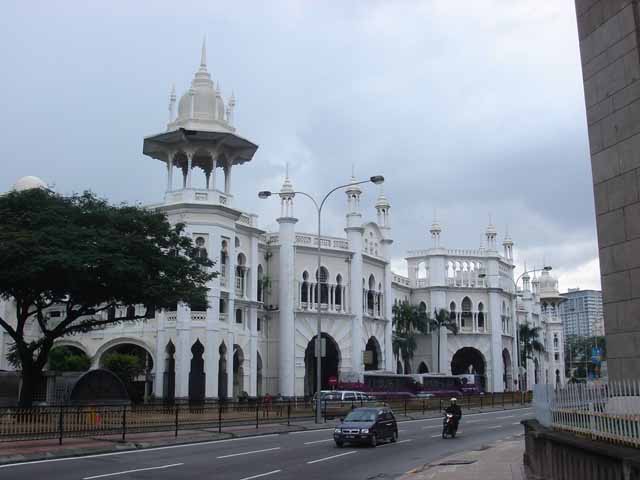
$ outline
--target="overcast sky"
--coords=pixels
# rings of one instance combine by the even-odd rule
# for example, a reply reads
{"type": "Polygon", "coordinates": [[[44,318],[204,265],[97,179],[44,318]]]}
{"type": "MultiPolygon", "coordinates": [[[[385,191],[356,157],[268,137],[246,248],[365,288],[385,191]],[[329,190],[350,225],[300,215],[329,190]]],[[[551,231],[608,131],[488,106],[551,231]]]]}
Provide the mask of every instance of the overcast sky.
{"type": "MultiPolygon", "coordinates": [[[[175,81],[178,97],[186,90],[198,66],[203,35],[207,37],[209,70],[227,98],[233,89],[238,100],[236,123],[239,133],[261,146],[252,162],[236,169],[232,180],[237,207],[260,214],[261,227],[275,229],[279,202],[257,200],[257,190],[280,188],[287,162],[295,188],[319,194],[350,178],[352,164],[359,179],[378,173],[386,176],[385,192],[392,205],[395,269],[402,273],[405,251],[430,246],[428,231],[435,208],[443,228],[442,243],[451,248],[478,248],[491,214],[501,240],[507,226],[514,240],[518,267],[551,264],[564,292],[569,287],[600,288],[592,186],[578,44],[573,0],[373,1],[309,1],[229,2],[201,1],[108,2],[11,0],[0,3],[0,91],[3,98],[0,191],[7,190],[22,175],[37,175],[63,193],[90,189],[113,201],[156,203],[164,194],[166,170],[161,162],[142,156],[142,137],[165,130],[169,89],[175,81]]],[[[327,232],[343,236],[345,196],[339,193],[330,201],[325,219],[327,232]]],[[[296,208],[302,230],[313,231],[313,213],[300,197],[296,208]]],[[[365,215],[373,220],[376,188],[364,187],[365,215]]]]}

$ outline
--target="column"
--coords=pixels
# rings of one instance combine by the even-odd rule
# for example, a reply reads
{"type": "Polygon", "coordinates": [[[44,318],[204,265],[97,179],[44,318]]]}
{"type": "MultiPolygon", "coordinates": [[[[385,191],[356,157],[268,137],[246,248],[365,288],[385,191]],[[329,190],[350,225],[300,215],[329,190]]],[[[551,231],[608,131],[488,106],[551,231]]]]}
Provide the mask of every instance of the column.
{"type": "Polygon", "coordinates": [[[362,360],[363,341],[362,337],[363,319],[363,289],[359,287],[362,283],[362,238],[364,230],[360,225],[361,217],[359,214],[358,222],[351,223],[349,227],[345,228],[353,254],[351,259],[350,284],[355,287],[351,299],[352,310],[354,314],[351,321],[352,325],[351,332],[351,368],[354,373],[360,374],[363,370],[362,360]]]}
{"type": "Polygon", "coordinates": [[[286,398],[295,396],[295,320],[293,300],[294,296],[295,258],[294,254],[295,226],[297,219],[290,217],[281,217],[277,219],[279,226],[280,253],[279,258],[279,289],[279,344],[278,373],[280,394],[286,398]]]}
{"type": "MultiPolygon", "coordinates": [[[[156,313],[157,330],[155,354],[156,362],[154,366],[155,374],[153,390],[156,398],[160,398],[163,396],[165,361],[166,353],[165,353],[167,341],[166,339],[165,322],[165,311],[164,309],[156,313]]],[[[2,345],[2,332],[0,332],[0,358],[3,358],[2,345]]]]}
{"type": "Polygon", "coordinates": [[[187,175],[186,188],[190,189],[192,185],[192,162],[194,154],[192,151],[186,152],[187,156],[187,175]]]}
{"type": "Polygon", "coordinates": [[[210,189],[215,191],[216,187],[216,177],[217,161],[217,157],[216,155],[212,155],[212,160],[211,181],[211,185],[210,189]]]}
{"type": "Polygon", "coordinates": [[[248,318],[250,330],[249,354],[250,366],[250,372],[248,395],[253,398],[257,397],[257,364],[258,366],[257,358],[258,354],[257,349],[258,338],[257,337],[257,310],[255,306],[252,306],[248,311],[248,318]]]}
{"type": "Polygon", "coordinates": [[[233,400],[238,400],[233,398],[234,394],[233,387],[234,377],[233,373],[234,353],[234,335],[232,332],[228,332],[227,337],[228,352],[227,353],[227,396],[233,400]]]}
{"type": "Polygon", "coordinates": [[[383,249],[383,253],[387,261],[384,272],[384,281],[383,285],[385,301],[383,303],[384,308],[383,315],[385,321],[384,358],[385,369],[389,371],[395,372],[393,358],[392,335],[392,321],[393,317],[391,297],[392,293],[392,275],[390,261],[390,252],[391,240],[382,240],[383,249]]]}
{"type": "Polygon", "coordinates": [[[175,357],[176,365],[176,378],[175,382],[176,388],[176,398],[180,398],[184,399],[188,398],[188,384],[190,368],[191,350],[191,312],[189,307],[183,303],[179,303],[177,309],[177,317],[176,326],[177,332],[176,353],[175,357]]]}
{"type": "Polygon", "coordinates": [[[168,155],[167,164],[167,191],[172,191],[173,189],[173,154],[171,151],[168,155]]]}
{"type": "Polygon", "coordinates": [[[230,165],[228,162],[224,169],[225,175],[225,193],[228,194],[230,193],[231,170],[232,168],[231,163],[230,165]]]}
{"type": "Polygon", "coordinates": [[[490,356],[488,368],[491,373],[488,383],[488,388],[495,392],[501,392],[505,389],[502,379],[502,328],[501,307],[500,294],[496,291],[489,291],[489,316],[488,320],[492,327],[491,333],[490,356]]]}

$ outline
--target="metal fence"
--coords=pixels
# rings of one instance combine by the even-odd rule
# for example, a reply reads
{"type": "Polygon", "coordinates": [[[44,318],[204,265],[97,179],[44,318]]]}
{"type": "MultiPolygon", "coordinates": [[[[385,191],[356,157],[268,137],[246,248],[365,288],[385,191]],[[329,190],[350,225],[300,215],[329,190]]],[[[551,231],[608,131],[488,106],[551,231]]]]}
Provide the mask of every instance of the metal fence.
{"type": "Polygon", "coordinates": [[[568,431],[587,436],[593,439],[597,439],[619,444],[640,447],[640,380],[612,382],[607,384],[595,385],[576,384],[564,386],[547,392],[551,417],[551,426],[558,430],[568,431]]]}
{"type": "MultiPolygon", "coordinates": [[[[314,418],[315,404],[308,400],[269,401],[209,403],[201,405],[178,404],[172,405],[153,404],[139,405],[55,406],[34,407],[29,409],[11,408],[0,409],[0,442],[43,439],[57,439],[61,444],[64,438],[110,435],[120,437],[124,442],[129,433],[172,431],[177,438],[180,431],[196,429],[221,433],[233,427],[245,426],[258,428],[269,424],[290,425],[314,418]]],[[[322,403],[322,417],[324,421],[345,415],[354,407],[388,405],[399,415],[407,416],[442,411],[448,404],[448,399],[434,398],[416,399],[418,398],[366,402],[336,401],[326,401],[322,403]]],[[[531,393],[506,392],[484,395],[466,396],[459,399],[459,403],[463,409],[504,408],[531,402],[531,393]]]]}

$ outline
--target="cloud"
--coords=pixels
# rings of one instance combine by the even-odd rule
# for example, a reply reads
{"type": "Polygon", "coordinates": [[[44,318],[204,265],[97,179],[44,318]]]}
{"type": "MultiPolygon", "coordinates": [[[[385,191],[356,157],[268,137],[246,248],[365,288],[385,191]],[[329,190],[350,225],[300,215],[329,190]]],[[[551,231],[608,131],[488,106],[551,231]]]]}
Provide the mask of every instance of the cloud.
{"type": "MultiPolygon", "coordinates": [[[[273,228],[280,208],[276,200],[257,201],[258,189],[279,189],[287,162],[295,187],[319,195],[349,178],[353,164],[358,178],[381,173],[387,178],[385,192],[391,203],[395,259],[401,259],[407,250],[429,246],[427,231],[435,209],[444,228],[443,243],[452,248],[477,248],[491,215],[501,234],[508,228],[515,242],[518,265],[551,261],[563,284],[597,284],[594,208],[575,14],[572,2],[541,2],[533,0],[411,1],[298,2],[292,1],[217,3],[187,0],[176,10],[174,2],[62,2],[4,2],[0,86],[5,95],[0,153],[4,159],[0,190],[6,190],[20,175],[39,175],[65,193],[89,188],[115,201],[155,203],[164,195],[165,171],[161,163],[141,156],[142,138],[165,128],[169,87],[175,81],[179,96],[185,91],[197,66],[202,35],[207,34],[210,71],[226,96],[233,90],[239,100],[235,119],[241,134],[261,145],[253,162],[234,170],[233,187],[237,207],[260,214],[262,226],[273,228]]],[[[337,193],[328,203],[325,218],[328,234],[343,234],[345,197],[337,193]]],[[[301,199],[296,201],[300,230],[314,231],[313,209],[301,199]]],[[[373,219],[376,188],[366,187],[363,199],[366,219],[373,219]]]]}

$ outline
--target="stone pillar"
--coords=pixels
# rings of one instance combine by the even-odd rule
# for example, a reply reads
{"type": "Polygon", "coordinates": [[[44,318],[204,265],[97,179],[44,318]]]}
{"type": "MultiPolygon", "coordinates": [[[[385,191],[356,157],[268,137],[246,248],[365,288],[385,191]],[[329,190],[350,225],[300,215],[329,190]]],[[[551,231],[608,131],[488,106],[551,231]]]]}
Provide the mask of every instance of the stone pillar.
{"type": "Polygon", "coordinates": [[[384,275],[384,281],[383,286],[384,296],[383,307],[384,305],[383,317],[386,321],[385,325],[384,352],[384,368],[389,371],[395,371],[393,359],[392,334],[393,329],[392,324],[393,317],[392,288],[392,276],[390,260],[392,240],[386,239],[382,241],[383,255],[387,262],[385,266],[384,275]]]}
{"type": "MultiPolygon", "coordinates": [[[[155,373],[153,390],[156,398],[161,398],[163,395],[164,380],[165,362],[167,341],[166,337],[165,322],[165,310],[156,312],[157,329],[155,355],[156,362],[154,366],[155,373]]],[[[0,358],[3,358],[2,345],[2,332],[0,332],[0,358]]]]}
{"type": "Polygon", "coordinates": [[[234,375],[233,369],[234,359],[234,348],[235,343],[234,339],[234,335],[232,332],[228,332],[227,337],[228,348],[227,375],[227,397],[234,400],[238,400],[233,398],[234,393],[233,389],[234,375]]]}
{"type": "MultiPolygon", "coordinates": [[[[218,394],[218,377],[219,341],[218,337],[219,317],[220,289],[220,278],[214,278],[207,285],[209,289],[207,295],[208,305],[207,309],[205,353],[204,355],[206,379],[205,388],[205,397],[210,399],[217,398],[218,394]]],[[[220,250],[221,240],[218,232],[212,232],[209,236],[208,252],[210,257],[216,255],[220,250]]],[[[220,268],[217,264],[213,269],[220,268]]]]}
{"type": "Polygon", "coordinates": [[[190,189],[192,186],[192,162],[194,154],[194,152],[187,152],[187,177],[186,188],[190,189]]]}
{"type": "Polygon", "coordinates": [[[351,302],[353,314],[351,322],[351,368],[354,373],[362,374],[363,369],[363,360],[362,356],[363,344],[362,334],[363,324],[363,289],[361,288],[362,280],[362,250],[363,234],[364,230],[361,226],[361,214],[353,214],[354,218],[348,223],[349,227],[345,228],[353,254],[351,259],[350,280],[350,284],[354,287],[351,298],[351,302]]]}
{"type": "Polygon", "coordinates": [[[281,217],[277,219],[279,226],[279,239],[280,243],[279,262],[279,329],[279,369],[278,373],[280,394],[285,397],[293,397],[295,393],[295,329],[294,296],[295,258],[294,254],[295,228],[298,219],[291,217],[281,217]]]}
{"type": "Polygon", "coordinates": [[[212,161],[211,180],[211,184],[210,189],[215,191],[216,187],[216,178],[217,160],[217,156],[213,155],[212,156],[212,161]]]}
{"type": "Polygon", "coordinates": [[[249,377],[249,386],[248,393],[250,397],[257,397],[257,364],[258,366],[257,358],[258,354],[257,347],[257,310],[255,306],[252,306],[248,311],[248,318],[250,330],[249,355],[250,364],[249,377]]]}
{"type": "Polygon", "coordinates": [[[232,168],[231,164],[227,164],[224,169],[225,175],[225,193],[228,194],[230,193],[231,173],[232,168]]]}
{"type": "Polygon", "coordinates": [[[172,191],[173,189],[173,153],[169,153],[168,155],[167,166],[167,191],[172,191]]]}
{"type": "Polygon", "coordinates": [[[176,389],[176,398],[184,399],[188,398],[188,388],[191,354],[191,312],[189,307],[183,303],[179,303],[177,309],[177,319],[176,324],[177,336],[175,360],[176,362],[176,377],[175,381],[176,389]]]}
{"type": "MultiPolygon", "coordinates": [[[[502,392],[504,389],[504,383],[502,377],[503,372],[502,351],[502,330],[501,307],[501,297],[499,291],[495,290],[489,290],[489,305],[488,320],[491,324],[490,351],[490,357],[487,361],[487,371],[488,375],[487,384],[487,388],[494,392],[502,392]]],[[[490,281],[496,278],[494,276],[490,281]]]]}

